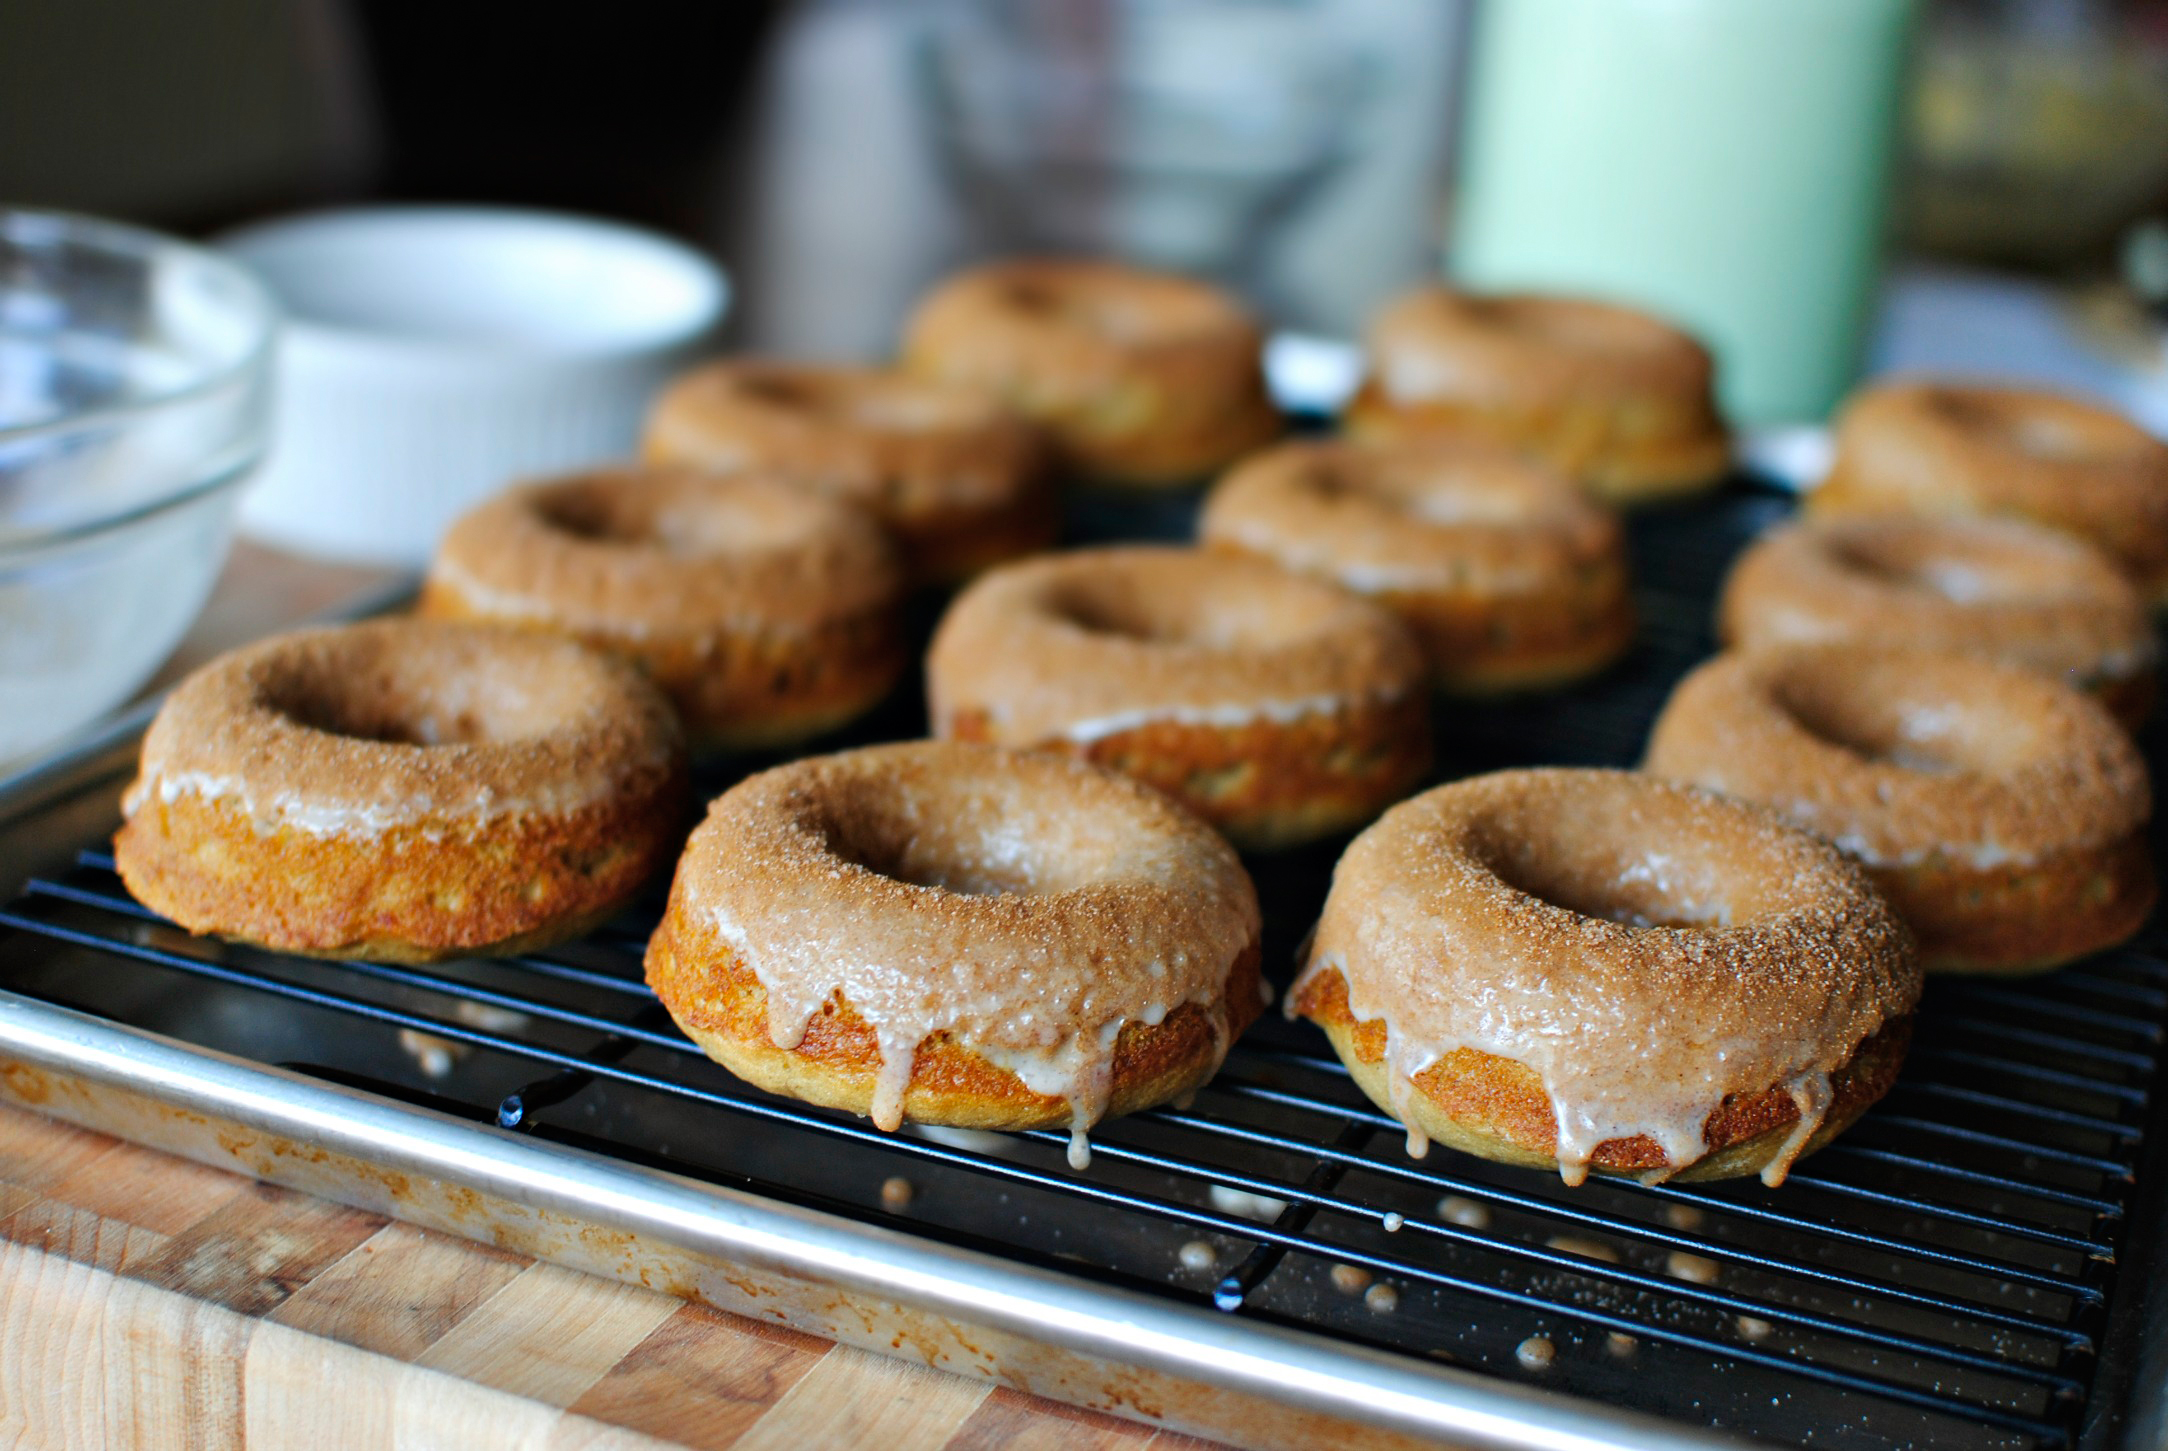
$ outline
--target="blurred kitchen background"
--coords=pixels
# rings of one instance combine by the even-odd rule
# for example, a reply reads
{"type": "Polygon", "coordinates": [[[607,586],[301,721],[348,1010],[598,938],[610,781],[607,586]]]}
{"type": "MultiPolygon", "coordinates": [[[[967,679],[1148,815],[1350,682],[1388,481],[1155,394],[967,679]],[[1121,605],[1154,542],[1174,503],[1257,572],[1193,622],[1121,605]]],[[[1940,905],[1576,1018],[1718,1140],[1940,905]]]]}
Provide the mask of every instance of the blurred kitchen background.
{"type": "MultiPolygon", "coordinates": [[[[880,354],[917,289],[960,258],[1026,246],[1115,252],[1228,280],[1285,326],[1351,338],[1374,303],[1454,256],[1456,183],[1471,170],[1485,210],[1462,240],[1478,282],[1522,280],[1484,260],[1547,208],[1560,235],[1595,202],[1513,115],[1577,115],[1636,93],[1589,98],[1572,72],[1575,38],[1656,110],[1680,82],[1634,71],[1598,16],[1623,11],[1841,12],[1895,35],[1912,8],[1896,0],[1802,0],[1653,7],[1630,0],[1494,0],[1495,33],[1476,41],[1492,92],[1472,98],[1470,7],[1452,0],[785,0],[506,9],[389,0],[14,0],[0,14],[0,196],[206,234],[273,212],[362,199],[499,200],[620,217],[685,237],[725,260],[737,283],[730,342],[799,355],[880,354]],[[1533,44],[1542,76],[1513,71],[1533,44]]],[[[1656,157],[1670,173],[1730,165],[1742,178],[1831,164],[1820,103],[1871,131],[1878,102],[1859,68],[1910,59],[1893,107],[1897,163],[1888,227],[1905,290],[1880,307],[1876,348],[1909,363],[1991,342],[2017,365],[2054,366],[2160,424],[2159,351],[2129,282],[2168,295],[2168,240],[2144,219],[2168,208],[2168,3],[2157,0],[1928,0],[1909,41],[1858,32],[1824,38],[1855,91],[1807,97],[1798,113],[1743,62],[1732,99],[1687,96],[1652,122],[1727,151],[1656,157]],[[1741,112],[1718,125],[1692,110],[1726,104],[1741,112]]],[[[1725,221],[1669,202],[1655,173],[1634,212],[1704,235],[1725,221]]],[[[1772,30],[1763,48],[1811,78],[1814,41],[1772,30]]],[[[1591,250],[1631,251],[1631,238],[1597,236],[1591,250]]]]}
{"type": "MultiPolygon", "coordinates": [[[[685,240],[728,272],[662,246],[708,278],[722,334],[683,341],[818,359],[882,358],[926,283],[965,260],[1025,250],[1111,255],[1213,278],[1245,294],[1280,334],[1267,358],[1283,403],[1326,412],[1358,379],[1363,322],[1384,298],[1438,273],[1478,290],[1522,288],[1613,298],[1672,318],[1708,341],[1751,468],[1806,484],[1827,460],[1821,421],[1863,372],[1911,369],[2027,380],[2095,396],[2168,433],[2168,0],[740,0],[500,7],[405,0],[8,0],[0,5],[0,205],[71,210],[211,239],[282,215],[379,202],[499,203],[621,220],[685,240]]],[[[353,597],[427,555],[437,521],[565,443],[531,427],[487,458],[382,414],[343,436],[334,425],[395,395],[442,402],[399,372],[382,399],[307,361],[345,356],[291,297],[267,464],[203,500],[207,545],[149,537],[130,511],[175,484],[121,450],[0,449],[0,456],[0,709],[56,735],[90,716],[55,711],[52,694],[102,660],[113,700],[197,620],[161,681],[217,648],[353,597]],[[176,550],[190,556],[186,607],[131,595],[100,578],[175,579],[176,550]],[[309,440],[345,437],[407,450],[455,480],[309,440]],[[371,544],[362,516],[402,533],[399,548],[371,544]],[[111,453],[103,493],[75,476],[111,453]],[[243,543],[223,553],[237,494],[243,543]]],[[[31,267],[0,267],[0,321],[29,341],[0,360],[0,413],[40,419],[68,374],[37,340],[68,310],[31,267]]],[[[417,297],[465,286],[448,269],[396,263],[417,297]]],[[[618,370],[623,391],[683,363],[665,349],[618,370]]],[[[631,448],[640,402],[626,394],[607,452],[631,448]]],[[[542,306],[599,307],[544,285],[542,306]]],[[[482,437],[491,419],[464,404],[450,410],[482,437]]],[[[127,279],[84,276],[93,295],[127,279]]]]}

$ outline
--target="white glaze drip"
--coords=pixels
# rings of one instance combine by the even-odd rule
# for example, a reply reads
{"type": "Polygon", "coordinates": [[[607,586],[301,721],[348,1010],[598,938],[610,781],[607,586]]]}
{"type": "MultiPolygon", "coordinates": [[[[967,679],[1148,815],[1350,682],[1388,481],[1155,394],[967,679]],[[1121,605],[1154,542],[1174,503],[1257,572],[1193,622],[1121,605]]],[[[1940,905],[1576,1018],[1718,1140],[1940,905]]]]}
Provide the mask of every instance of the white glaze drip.
{"type": "MultiPolygon", "coordinates": [[[[1698,1064],[1668,1050],[1655,1024],[1630,1025],[1622,1014],[1570,1028],[1520,1017],[1499,1000],[1516,996],[1547,997],[1524,979],[1510,978],[1496,990],[1483,1022],[1458,1038],[1411,1038],[1406,1018],[1374,992],[1359,990],[1338,954],[1316,956],[1288,997],[1298,1001],[1308,978],[1326,969],[1338,969],[1349,982],[1348,1007],[1359,1021],[1382,1020],[1385,1025],[1388,1108],[1406,1127],[1408,1156],[1425,1158],[1431,1139],[1413,1118],[1414,1081],[1441,1059],[1464,1047],[1529,1064],[1543,1078],[1556,1124],[1561,1180],[1576,1187],[1585,1181],[1591,1156],[1602,1143],[1646,1135],[1662,1149],[1672,1168],[1647,1177],[1657,1183],[1705,1155],[1704,1125],[1731,1091],[1730,1062],[1761,1053],[1762,1045],[1748,1035],[1702,1043],[1698,1064]],[[1639,1051],[1592,1050],[1586,1045],[1615,1035],[1639,1039],[1639,1051]]],[[[1829,1102],[1829,1074],[1812,1067],[1785,1085],[1801,1112],[1800,1123],[1770,1166],[1777,1184],[1821,1122],[1829,1102]]]]}
{"type": "Polygon", "coordinates": [[[1775,1188],[1784,1181],[1793,1165],[1825,1121],[1833,1096],[1829,1074],[1819,1071],[1809,1071],[1787,1085],[1788,1092],[1798,1111],[1798,1119],[1778,1153],[1762,1168],[1761,1177],[1765,1185],[1775,1188]]]}

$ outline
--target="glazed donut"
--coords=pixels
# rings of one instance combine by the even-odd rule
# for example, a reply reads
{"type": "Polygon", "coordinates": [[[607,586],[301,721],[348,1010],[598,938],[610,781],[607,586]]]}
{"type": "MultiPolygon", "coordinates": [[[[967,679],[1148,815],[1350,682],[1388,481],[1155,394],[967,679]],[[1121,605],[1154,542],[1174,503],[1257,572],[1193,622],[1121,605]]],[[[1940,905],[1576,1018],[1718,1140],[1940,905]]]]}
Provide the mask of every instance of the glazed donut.
{"type": "Polygon", "coordinates": [[[2097,701],[2034,673],[1969,657],[1912,650],[1843,645],[1783,647],[1717,658],[1682,680],[1654,728],[1646,756],[1649,771],[1769,806],[1856,858],[1914,932],[1928,969],[2005,972],[2044,970],[2124,941],[2142,925],[2154,901],[2155,885],[2145,837],[2151,795],[2144,762],[2124,731],[2097,701]]]}
{"type": "Polygon", "coordinates": [[[687,1035],[734,1074],[769,1091],[870,1116],[885,1131],[909,1122],[989,1129],[1070,1128],[1072,1164],[1085,1167],[1085,1133],[1098,1120],[1175,1099],[1207,1081],[1261,1006],[1258,901],[1231,849],[1161,795],[1080,762],[959,743],[909,742],[803,760],[749,778],[720,797],[689,843],[646,958],[647,980],[687,1035]]]}
{"type": "Polygon", "coordinates": [[[1229,473],[1209,496],[1200,521],[1199,538],[1209,547],[1263,558],[1290,570],[1329,580],[1388,607],[1405,620],[1425,649],[1435,684],[1452,693],[1485,694],[1552,685],[1591,673],[1616,658],[1631,642],[1636,625],[1623,530],[1616,516],[1548,469],[1485,443],[1431,440],[1382,445],[1330,441],[1286,443],[1249,459],[1229,473]]]}
{"type": "Polygon", "coordinates": [[[1730,442],[1712,395],[1713,365],[1707,350],[1686,334],[1644,313],[1593,301],[1524,294],[1477,296],[1433,285],[1402,296],[1380,311],[1369,330],[1370,375],[1346,412],[1349,431],[1374,438],[1440,432],[1482,436],[1541,458],[1608,501],[1631,506],[1700,491],[1721,481],[1731,462],[1730,442]]]}
{"type": "Polygon", "coordinates": [[[1024,260],[982,266],[953,276],[924,298],[908,322],[903,347],[903,365],[922,376],[987,388],[1048,431],[1068,472],[1102,482],[1145,487],[1190,484],[1277,435],[1283,424],[1267,390],[1262,367],[1263,334],[1239,302],[1215,288],[1191,279],[1103,262],[1024,260]]]}
{"type": "Polygon", "coordinates": [[[540,481],[505,491],[459,519],[444,538],[424,584],[421,609],[427,615],[492,621],[559,632],[632,659],[669,695],[697,748],[708,750],[759,748],[803,740],[851,720],[888,694],[907,660],[898,613],[905,582],[890,543],[863,511],[768,478],[661,469],[613,469],[540,481]]]}
{"type": "Polygon", "coordinates": [[[119,873],[136,899],[187,929],[305,955],[408,962],[519,952],[578,934],[617,911],[660,865],[678,841],[686,782],[681,735],[666,700],[628,664],[568,641],[490,626],[393,619],[280,636],[221,656],[187,678],[165,701],[146,736],[114,849],[119,873]]]}
{"type": "Polygon", "coordinates": [[[1922,980],[1909,933],[1851,862],[1769,812],[1628,771],[1553,769],[1507,771],[1442,786],[1395,807],[1355,840],[1341,860],[1288,1010],[1320,1025],[1366,1095],[1408,1127],[1410,1153],[1421,1157],[1431,1140],[1502,1163],[1556,1167],[1569,1185],[1596,1171],[1704,1180],[1758,1173],[1770,1184],[1848,1125],[1891,1086],[1906,1047],[1922,980]]]}
{"type": "Polygon", "coordinates": [[[1134,776],[1173,795],[1245,848],[1271,849],[1354,827],[1409,789],[1429,763],[1429,742],[1422,654],[1403,626],[1386,611],[1334,588],[1253,560],[1175,548],[1134,546],[1061,554],[992,571],[957,598],[937,629],[926,665],[930,719],[936,736],[1063,751],[1134,776]]]}
{"type": "Polygon", "coordinates": [[[1852,641],[1901,645],[1978,655],[2050,674],[2096,694],[2127,724],[2143,720],[2154,696],[2156,644],[2146,606],[2133,587],[2103,556],[2076,539],[2013,519],[1919,519],[1892,517],[1808,520],[1770,530],[1738,557],[1720,593],[1717,628],[1725,644],[1747,648],[1778,644],[1852,641]]]}
{"type": "Polygon", "coordinates": [[[676,379],[654,405],[645,428],[642,453],[651,462],[773,474],[871,509],[897,539],[915,579],[937,584],[958,582],[997,562],[1044,549],[1054,538],[1059,518],[1043,439],[984,391],[911,377],[893,370],[734,359],[710,364],[676,379]]]}
{"type": "Polygon", "coordinates": [[[1816,514],[1905,513],[1935,516],[1987,514],[2023,517],[2079,535],[2122,564],[2152,605],[2168,604],[2168,446],[2116,412],[2071,398],[2037,390],[1909,380],[1863,388],[1844,406],[1835,427],[1836,456],[1828,478],[1808,495],[1808,508],[1816,514]]]}

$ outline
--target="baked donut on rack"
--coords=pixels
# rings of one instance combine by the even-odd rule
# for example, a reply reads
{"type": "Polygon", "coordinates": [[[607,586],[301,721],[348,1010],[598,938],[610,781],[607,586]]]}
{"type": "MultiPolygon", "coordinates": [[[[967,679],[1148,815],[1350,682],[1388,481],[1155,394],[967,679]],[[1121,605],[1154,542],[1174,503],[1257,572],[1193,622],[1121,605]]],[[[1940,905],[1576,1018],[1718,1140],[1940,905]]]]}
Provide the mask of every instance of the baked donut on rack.
{"type": "Polygon", "coordinates": [[[1771,529],[1737,558],[1721,592],[1717,623],[1724,643],[1748,649],[1777,644],[1851,642],[1893,644],[1977,655],[2049,674],[2097,695],[2127,725],[2143,721],[2154,699],[2157,646],[2148,610],[2134,587],[2103,555],[2076,539],[2021,520],[1887,517],[1813,519],[1771,529]]]}
{"type": "Polygon", "coordinates": [[[1533,294],[1478,295],[1430,285],[1393,300],[1374,317],[1368,336],[1369,376],[1346,411],[1347,427],[1361,437],[1395,437],[1440,432],[1483,437],[1541,458],[1610,503],[1633,506],[1698,492],[1721,482],[1731,462],[1730,440],[1713,398],[1713,363],[1706,349],[1684,332],[1643,312],[1595,301],[1533,294]]]}
{"type": "Polygon", "coordinates": [[[1356,839],[1342,858],[1287,1011],[1318,1023],[1366,1094],[1407,1126],[1411,1154],[1422,1156],[1431,1141],[1505,1163],[1555,1167],[1569,1184],[1594,1171],[1705,1180],[1759,1173],[1770,1184],[1851,1123],[1892,1085],[1907,1044],[1922,980],[1908,932],[1853,864],[1772,813],[1632,772],[1551,768],[1502,772],[1442,786],[1395,807],[1356,839]]]}
{"type": "Polygon", "coordinates": [[[696,747],[704,751],[762,748],[803,740],[839,726],[883,699],[908,661],[898,612],[906,582],[891,545],[871,518],[859,509],[759,475],[718,476],[680,469],[621,467],[539,481],[504,491],[455,522],[440,545],[425,582],[421,608],[427,615],[488,621],[564,634],[631,659],[670,696],[696,747]]]}
{"type": "Polygon", "coordinates": [[[2037,674],[1968,657],[1913,650],[1846,645],[1781,647],[1721,656],[1682,680],[1655,726],[1646,755],[1650,772],[1769,806],[1857,859],[1915,933],[1926,968],[2007,973],[2046,970],[2124,941],[2142,925],[2154,902],[2155,882],[2145,837],[2151,793],[2145,764],[2127,735],[2099,702],[2037,674]]]}
{"type": "Polygon", "coordinates": [[[1543,466],[1490,444],[1469,440],[1416,440],[1382,445],[1332,440],[1285,443],[1242,462],[1213,489],[1199,523],[1199,539],[1213,549],[1256,556],[1370,598],[1401,616],[1425,648],[1435,684],[1452,693],[1479,695],[1543,687],[1587,675],[1615,659],[1632,641],[1636,625],[1623,529],[1616,515],[1543,466]]]}
{"type": "Polygon", "coordinates": [[[1270,849],[1350,829],[1410,789],[1429,763],[1427,700],[1421,651],[1400,622],[1375,604],[1259,561],[1181,548],[1129,546],[1048,556],[992,571],[957,598],[937,629],[927,660],[928,709],[935,735],[1065,752],[1141,779],[1177,798],[1244,848],[1270,849]]]}
{"type": "Polygon", "coordinates": [[[987,391],[910,376],[891,369],[736,359],[708,364],[681,377],[666,389],[649,414],[642,450],[650,461],[719,471],[769,473],[871,510],[894,535],[916,580],[952,585],[999,561],[1038,551],[1052,543],[1059,522],[1045,441],[987,391]]]}
{"type": "Polygon", "coordinates": [[[566,640],[484,625],[393,619],[280,636],[221,656],[186,679],[166,700],[147,734],[114,849],[119,873],[136,899],[187,929],[305,955],[407,962],[518,952],[578,934],[617,911],[668,858],[681,834],[686,782],[682,738],[666,700],[627,663],[566,640]]]}
{"type": "Polygon", "coordinates": [[[1073,1165],[1086,1166],[1085,1134],[1097,1121],[1178,1098],[1212,1077],[1231,1042],[1261,1011],[1259,912],[1254,890],[1232,850],[1213,832],[1152,790],[1080,762],[965,743],[909,742],[802,760],[749,778],[717,799],[688,845],[645,962],[649,984],[688,1036],[733,1073],[771,1092],[868,1115],[885,1131],[913,1123],[1000,1130],[1068,1128],[1073,1165]]]}
{"type": "Polygon", "coordinates": [[[1047,430],[1067,471],[1100,482],[1138,487],[1175,486],[1196,482],[1277,435],[1284,425],[1267,389],[1262,364],[1264,334],[1240,302],[1215,287],[1185,277],[1106,262],[1028,258],[976,267],[950,277],[921,301],[908,323],[903,344],[903,364],[917,375],[988,389],[1047,430]]]}
{"type": "Polygon", "coordinates": [[[1835,460],[1826,481],[1808,494],[1808,510],[1819,515],[1898,513],[1932,516],[1969,515],[2017,516],[2077,534],[2119,562],[2152,606],[2168,605],[2168,444],[2108,408],[2046,391],[1912,378],[1863,388],[1843,407],[1835,427],[1835,460]]]}

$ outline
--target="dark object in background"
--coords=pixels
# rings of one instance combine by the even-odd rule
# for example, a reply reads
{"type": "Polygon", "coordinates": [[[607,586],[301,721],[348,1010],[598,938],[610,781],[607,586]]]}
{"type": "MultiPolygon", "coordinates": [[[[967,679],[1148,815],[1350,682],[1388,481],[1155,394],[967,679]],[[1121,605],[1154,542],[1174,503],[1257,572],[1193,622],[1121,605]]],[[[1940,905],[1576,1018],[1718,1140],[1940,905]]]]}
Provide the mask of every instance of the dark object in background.
{"type": "Polygon", "coordinates": [[[1926,13],[1910,99],[1909,157],[1899,210],[1906,242],[1916,249],[1971,263],[2059,270],[2094,268],[2110,260],[2118,235],[2133,218],[2168,201],[2168,0],[1935,0],[1926,13]]]}
{"type": "Polygon", "coordinates": [[[437,0],[354,0],[352,15],[365,52],[380,138],[380,165],[371,190],[389,199],[520,204],[613,216],[696,238],[708,230],[707,208],[724,138],[736,118],[780,0],[515,8],[442,4],[437,0]]]}

